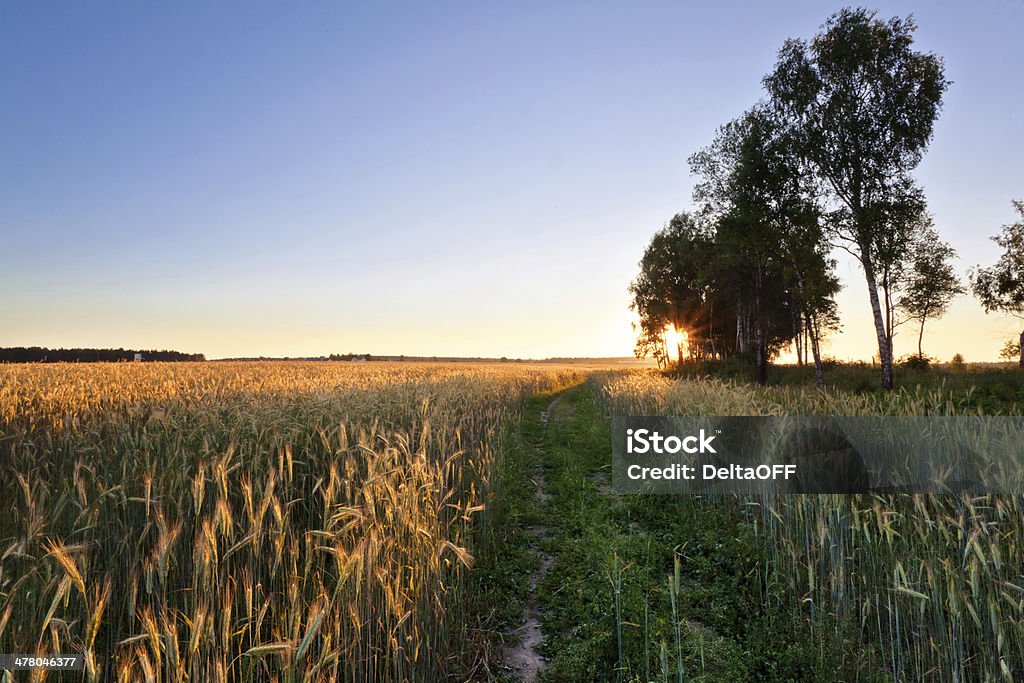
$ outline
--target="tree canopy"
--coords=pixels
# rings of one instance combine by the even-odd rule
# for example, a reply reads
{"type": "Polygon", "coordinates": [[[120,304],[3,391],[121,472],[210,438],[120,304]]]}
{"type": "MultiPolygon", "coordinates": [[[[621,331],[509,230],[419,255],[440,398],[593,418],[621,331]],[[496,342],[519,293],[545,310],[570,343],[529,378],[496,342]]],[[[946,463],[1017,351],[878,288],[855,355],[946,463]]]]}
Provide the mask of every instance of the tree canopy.
{"type": "Polygon", "coordinates": [[[789,39],[781,49],[775,69],[763,79],[773,107],[792,130],[801,156],[810,163],[831,206],[828,223],[833,237],[860,261],[864,272],[876,330],[884,388],[892,388],[891,304],[884,310],[878,287],[885,285],[886,270],[897,268],[907,258],[915,217],[924,212],[923,194],[908,174],[919,164],[931,138],[948,84],[941,57],[913,50],[914,21],[911,17],[881,20],[871,10],[846,8],[834,14],[812,40],[789,39]]]}
{"type": "MultiPolygon", "coordinates": [[[[1013,201],[1014,208],[1020,215],[1020,220],[1004,226],[1001,233],[991,239],[1004,250],[997,262],[991,266],[974,268],[970,274],[971,288],[986,312],[1002,312],[1024,319],[1024,201],[1013,201]]],[[[1020,366],[1024,367],[1024,333],[1022,331],[1018,345],[1020,366]]]]}
{"type": "Polygon", "coordinates": [[[687,332],[689,349],[684,350],[680,342],[675,352],[681,357],[686,353],[699,354],[714,353],[713,307],[714,303],[709,266],[713,261],[714,246],[710,229],[694,215],[685,212],[676,215],[662,229],[655,233],[640,262],[640,273],[628,288],[633,298],[631,306],[639,315],[639,337],[636,351],[641,355],[652,355],[661,363],[667,362],[670,355],[665,334],[667,328],[687,332]]]}
{"type": "Polygon", "coordinates": [[[135,359],[136,354],[140,354],[143,361],[205,361],[204,354],[190,354],[167,350],[98,349],[88,348],[52,349],[41,347],[11,347],[9,348],[0,348],[0,362],[114,362],[131,361],[135,359]]]}
{"type": "Polygon", "coordinates": [[[736,305],[748,311],[753,325],[753,344],[738,344],[741,350],[750,345],[757,366],[756,381],[765,383],[767,362],[780,343],[796,339],[798,348],[805,329],[810,335],[819,382],[823,382],[818,344],[822,328],[835,327],[833,295],[839,290],[821,223],[821,213],[816,200],[815,189],[796,150],[797,140],[768,107],[757,106],[736,120],[721,127],[713,144],[690,157],[691,170],[702,178],[695,188],[694,198],[715,222],[720,258],[729,261],[727,271],[735,281],[736,305]]]}
{"type": "Polygon", "coordinates": [[[941,239],[934,229],[929,224],[923,226],[914,239],[910,248],[910,263],[900,284],[901,293],[896,303],[899,310],[906,319],[917,322],[919,326],[918,339],[918,359],[924,359],[922,344],[925,322],[945,315],[953,298],[966,292],[952,265],[952,261],[956,256],[956,251],[941,239]]]}

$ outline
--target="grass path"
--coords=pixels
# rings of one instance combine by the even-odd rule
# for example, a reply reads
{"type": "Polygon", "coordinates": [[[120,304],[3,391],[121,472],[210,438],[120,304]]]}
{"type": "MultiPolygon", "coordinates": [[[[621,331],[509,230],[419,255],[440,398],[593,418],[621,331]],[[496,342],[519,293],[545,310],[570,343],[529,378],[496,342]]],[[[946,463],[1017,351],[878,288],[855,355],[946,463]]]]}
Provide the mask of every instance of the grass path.
{"type": "Polygon", "coordinates": [[[513,445],[495,520],[501,543],[484,567],[492,591],[487,603],[497,613],[504,644],[489,672],[493,681],[845,681],[824,664],[800,620],[793,615],[766,610],[760,573],[766,560],[742,505],[721,505],[694,496],[616,496],[610,487],[610,426],[592,383],[532,401],[525,410],[513,445]]]}
{"type": "Polygon", "coordinates": [[[496,642],[472,680],[561,682],[566,681],[680,682],[743,681],[872,681],[885,679],[862,673],[851,677],[839,672],[809,633],[799,610],[767,610],[763,577],[767,560],[748,510],[737,500],[719,502],[697,497],[616,496],[610,486],[611,428],[592,382],[556,394],[531,398],[509,437],[497,497],[473,575],[481,586],[478,596],[479,630],[496,642]]]}
{"type": "MultiPolygon", "coordinates": [[[[527,531],[531,540],[530,546],[539,559],[539,563],[529,575],[529,598],[524,611],[523,626],[518,630],[517,637],[505,649],[504,660],[515,678],[526,683],[537,682],[545,666],[545,661],[538,650],[543,640],[541,622],[543,616],[537,596],[538,585],[550,569],[554,561],[552,556],[543,550],[543,545],[550,540],[549,529],[544,523],[531,526],[527,531]]],[[[553,414],[564,394],[557,394],[538,417],[543,427],[539,438],[533,445],[535,451],[543,455],[553,414]]],[[[535,500],[542,507],[549,502],[551,497],[546,490],[546,479],[542,470],[538,467],[531,478],[535,500]]]]}
{"type": "Polygon", "coordinates": [[[676,615],[681,626],[679,648],[672,628],[665,629],[670,620],[667,576],[674,571],[676,521],[658,512],[675,503],[674,499],[614,495],[610,485],[611,440],[609,424],[590,384],[567,390],[553,415],[544,443],[542,469],[549,496],[543,508],[548,533],[543,549],[554,559],[539,585],[539,603],[545,640],[540,649],[548,663],[543,679],[552,681],[615,680],[679,680],[680,663],[686,679],[720,680],[742,656],[738,646],[702,620],[704,610],[697,608],[697,596],[714,594],[720,587],[703,585],[695,575],[679,586],[676,615]],[[695,599],[688,605],[683,605],[682,594],[684,587],[695,599]],[[669,646],[662,655],[662,640],[669,646]]]}

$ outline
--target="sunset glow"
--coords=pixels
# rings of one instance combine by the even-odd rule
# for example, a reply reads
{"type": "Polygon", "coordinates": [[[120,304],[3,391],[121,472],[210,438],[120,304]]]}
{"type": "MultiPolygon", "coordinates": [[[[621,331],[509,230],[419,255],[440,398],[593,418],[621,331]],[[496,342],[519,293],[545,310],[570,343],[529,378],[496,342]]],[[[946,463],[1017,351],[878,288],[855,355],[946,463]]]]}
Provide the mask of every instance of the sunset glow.
{"type": "Polygon", "coordinates": [[[679,353],[681,349],[686,353],[688,336],[685,330],[677,329],[670,324],[665,327],[664,337],[670,360],[679,361],[679,353]]]}

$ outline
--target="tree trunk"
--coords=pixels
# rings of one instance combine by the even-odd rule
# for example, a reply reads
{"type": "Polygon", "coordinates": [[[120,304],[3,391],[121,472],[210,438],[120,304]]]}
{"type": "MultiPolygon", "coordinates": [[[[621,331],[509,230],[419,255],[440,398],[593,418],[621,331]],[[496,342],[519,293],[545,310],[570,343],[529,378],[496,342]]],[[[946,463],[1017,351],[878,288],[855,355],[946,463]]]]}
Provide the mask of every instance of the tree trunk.
{"type": "Polygon", "coordinates": [[[923,359],[923,352],[922,348],[923,332],[925,323],[925,319],[922,317],[920,326],[918,344],[919,359],[923,359]]]}
{"type": "Polygon", "coordinates": [[[891,351],[893,347],[893,342],[895,329],[894,311],[892,303],[888,273],[883,278],[881,289],[883,293],[882,303],[884,304],[884,323],[887,334],[888,347],[891,351]]]}
{"type": "Polygon", "coordinates": [[[710,344],[711,359],[715,361],[716,353],[714,334],[713,302],[709,306],[709,325],[708,336],[710,344]]]}
{"type": "Polygon", "coordinates": [[[767,384],[767,357],[765,337],[762,327],[758,324],[756,348],[756,383],[763,386],[767,384]]]}
{"type": "Polygon", "coordinates": [[[869,296],[875,325],[881,371],[881,379],[882,387],[887,390],[892,390],[894,385],[893,377],[892,354],[878,291],[869,244],[860,244],[862,263],[869,292],[869,296]]]}
{"type": "Polygon", "coordinates": [[[736,348],[737,354],[741,354],[743,350],[742,320],[742,315],[738,307],[737,309],[736,318],[736,348]]]}
{"type": "Polygon", "coordinates": [[[799,270],[797,270],[797,283],[799,294],[800,304],[795,315],[795,324],[797,329],[798,339],[796,348],[799,366],[805,366],[807,363],[807,346],[809,345],[811,332],[810,316],[807,309],[806,293],[803,279],[799,274],[799,270]],[[801,316],[806,324],[801,325],[801,316]]]}
{"type": "Polygon", "coordinates": [[[800,312],[795,310],[793,320],[793,328],[795,349],[798,366],[803,366],[802,348],[803,334],[803,330],[800,323],[800,312]]]}
{"type": "Polygon", "coordinates": [[[755,273],[755,332],[756,354],[756,383],[760,385],[767,385],[767,340],[765,320],[762,303],[763,275],[760,266],[755,273]]]}
{"type": "Polygon", "coordinates": [[[816,384],[819,388],[824,388],[825,384],[824,380],[823,365],[820,352],[818,327],[812,317],[808,313],[806,320],[809,338],[809,344],[812,350],[815,368],[816,384]]]}
{"type": "Polygon", "coordinates": [[[1019,366],[1024,369],[1024,331],[1022,331],[1019,338],[1020,349],[1020,353],[1019,366]]]}

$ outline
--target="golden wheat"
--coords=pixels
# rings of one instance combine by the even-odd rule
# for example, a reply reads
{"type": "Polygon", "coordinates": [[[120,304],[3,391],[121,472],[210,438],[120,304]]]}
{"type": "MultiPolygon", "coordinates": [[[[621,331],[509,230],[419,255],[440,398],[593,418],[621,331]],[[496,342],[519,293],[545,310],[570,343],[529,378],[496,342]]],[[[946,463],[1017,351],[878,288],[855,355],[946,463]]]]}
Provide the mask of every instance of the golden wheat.
{"type": "Polygon", "coordinates": [[[425,680],[454,669],[465,655],[460,595],[463,573],[472,563],[474,519],[487,505],[503,423],[526,394],[555,390],[580,379],[580,371],[552,366],[294,363],[11,365],[0,370],[0,652],[84,654],[87,680],[425,680]]]}

